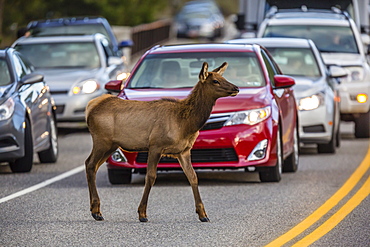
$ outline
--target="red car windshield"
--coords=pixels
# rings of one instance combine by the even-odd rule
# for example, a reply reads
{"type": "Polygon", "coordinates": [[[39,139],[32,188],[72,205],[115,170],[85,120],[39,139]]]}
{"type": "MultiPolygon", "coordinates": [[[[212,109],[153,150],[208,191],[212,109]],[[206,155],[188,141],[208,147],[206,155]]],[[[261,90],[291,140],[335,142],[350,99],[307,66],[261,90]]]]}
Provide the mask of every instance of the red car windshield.
{"type": "Polygon", "coordinates": [[[192,88],[198,81],[198,76],[202,66],[203,62],[207,62],[209,66],[209,72],[222,64],[223,62],[227,62],[229,65],[223,76],[238,87],[260,87],[265,85],[264,77],[257,58],[254,53],[228,52],[195,52],[193,53],[179,53],[151,54],[146,56],[132,76],[127,88],[192,88]]]}

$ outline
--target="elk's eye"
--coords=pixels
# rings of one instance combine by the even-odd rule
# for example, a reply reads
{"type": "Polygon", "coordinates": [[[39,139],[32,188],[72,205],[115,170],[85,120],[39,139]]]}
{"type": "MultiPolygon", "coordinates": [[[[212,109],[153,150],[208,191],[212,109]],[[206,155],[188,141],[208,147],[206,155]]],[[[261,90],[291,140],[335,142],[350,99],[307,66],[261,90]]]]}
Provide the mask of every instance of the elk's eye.
{"type": "Polygon", "coordinates": [[[213,83],[215,84],[219,84],[221,83],[217,80],[213,80],[213,83]]]}

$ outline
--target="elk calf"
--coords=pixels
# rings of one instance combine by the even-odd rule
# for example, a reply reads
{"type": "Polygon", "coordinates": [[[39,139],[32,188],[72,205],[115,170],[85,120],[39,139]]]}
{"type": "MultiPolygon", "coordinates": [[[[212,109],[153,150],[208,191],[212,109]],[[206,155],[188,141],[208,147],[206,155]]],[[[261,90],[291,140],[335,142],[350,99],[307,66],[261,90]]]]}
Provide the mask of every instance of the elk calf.
{"type": "Polygon", "coordinates": [[[204,63],[199,75],[199,81],[194,87],[188,97],[182,100],[170,99],[163,99],[147,102],[143,101],[123,100],[115,96],[104,95],[90,101],[86,109],[86,121],[93,140],[93,145],[91,153],[85,162],[87,179],[90,197],[90,209],[94,220],[104,220],[100,210],[100,201],[96,186],[96,173],[98,169],[113,152],[119,147],[127,151],[143,151],[148,152],[147,169],[144,191],[138,209],[139,219],[142,223],[148,221],[146,212],[149,193],[156,179],[157,165],[162,155],[170,156],[177,158],[192,188],[197,213],[201,222],[208,222],[209,220],[203,205],[198,188],[198,181],[197,176],[191,164],[190,151],[202,127],[210,116],[213,106],[218,98],[237,95],[239,91],[238,87],[227,81],[222,75],[227,67],[226,61],[219,67],[208,73],[208,64],[204,63]]]}

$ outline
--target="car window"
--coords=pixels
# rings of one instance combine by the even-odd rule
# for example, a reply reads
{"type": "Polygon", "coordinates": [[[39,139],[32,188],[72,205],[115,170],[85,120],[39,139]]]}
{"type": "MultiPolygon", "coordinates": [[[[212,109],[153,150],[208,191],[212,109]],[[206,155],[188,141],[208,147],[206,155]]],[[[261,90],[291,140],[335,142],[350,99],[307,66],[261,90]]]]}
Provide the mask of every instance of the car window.
{"type": "Polygon", "coordinates": [[[317,62],[311,49],[305,48],[273,48],[269,47],[268,50],[272,56],[275,62],[276,62],[283,73],[288,75],[295,76],[318,77],[322,76],[321,75],[317,62]]]}
{"type": "Polygon", "coordinates": [[[25,75],[30,73],[30,71],[28,69],[16,54],[12,54],[14,65],[15,71],[18,77],[18,78],[22,78],[25,75]]]}
{"type": "Polygon", "coordinates": [[[11,83],[11,79],[8,66],[6,60],[4,59],[0,59],[0,86],[3,86],[7,85],[11,83]]]}
{"type": "Polygon", "coordinates": [[[201,52],[197,53],[181,53],[159,54],[154,54],[146,56],[132,76],[128,88],[145,88],[149,87],[158,88],[170,88],[193,87],[198,81],[198,77],[204,61],[209,64],[209,71],[211,71],[226,61],[229,65],[223,76],[234,84],[240,87],[259,87],[265,85],[263,74],[255,54],[251,52],[201,52]]]}
{"type": "Polygon", "coordinates": [[[64,35],[89,35],[97,33],[100,33],[104,35],[109,39],[110,39],[108,34],[103,24],[99,23],[95,23],[97,24],[79,25],[55,26],[41,27],[37,27],[31,30],[32,36],[43,36],[64,35]]]}
{"type": "Polygon", "coordinates": [[[279,72],[278,68],[275,68],[274,62],[271,60],[267,53],[263,50],[261,50],[261,53],[267,69],[269,78],[272,85],[274,85],[274,76],[277,74],[279,74],[279,72]]]}
{"type": "Polygon", "coordinates": [[[94,43],[90,42],[78,42],[72,43],[54,43],[32,44],[19,44],[14,48],[25,56],[36,68],[96,68],[100,67],[100,61],[97,49],[94,43]]]}
{"type": "Polygon", "coordinates": [[[356,41],[352,29],[348,26],[338,26],[304,25],[269,25],[266,29],[263,35],[265,37],[292,37],[309,39],[313,40],[317,47],[321,52],[327,52],[350,53],[359,53],[356,41]]]}

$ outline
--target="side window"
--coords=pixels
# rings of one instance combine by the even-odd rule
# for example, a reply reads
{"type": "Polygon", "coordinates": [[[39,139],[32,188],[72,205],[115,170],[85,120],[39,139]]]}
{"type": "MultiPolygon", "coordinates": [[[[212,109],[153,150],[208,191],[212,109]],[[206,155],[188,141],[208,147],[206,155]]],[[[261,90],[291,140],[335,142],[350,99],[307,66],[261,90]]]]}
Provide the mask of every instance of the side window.
{"type": "Polygon", "coordinates": [[[18,77],[21,78],[25,75],[29,73],[31,72],[26,70],[28,69],[24,68],[26,67],[17,55],[13,54],[13,59],[15,67],[15,71],[18,77]]]}
{"type": "Polygon", "coordinates": [[[101,43],[107,58],[111,56],[114,56],[113,48],[110,42],[106,39],[102,39],[101,43]]]}
{"type": "Polygon", "coordinates": [[[274,75],[279,74],[278,70],[275,68],[274,64],[264,50],[261,50],[262,54],[262,56],[266,65],[267,71],[268,69],[268,74],[271,84],[274,85],[274,75]]]}

